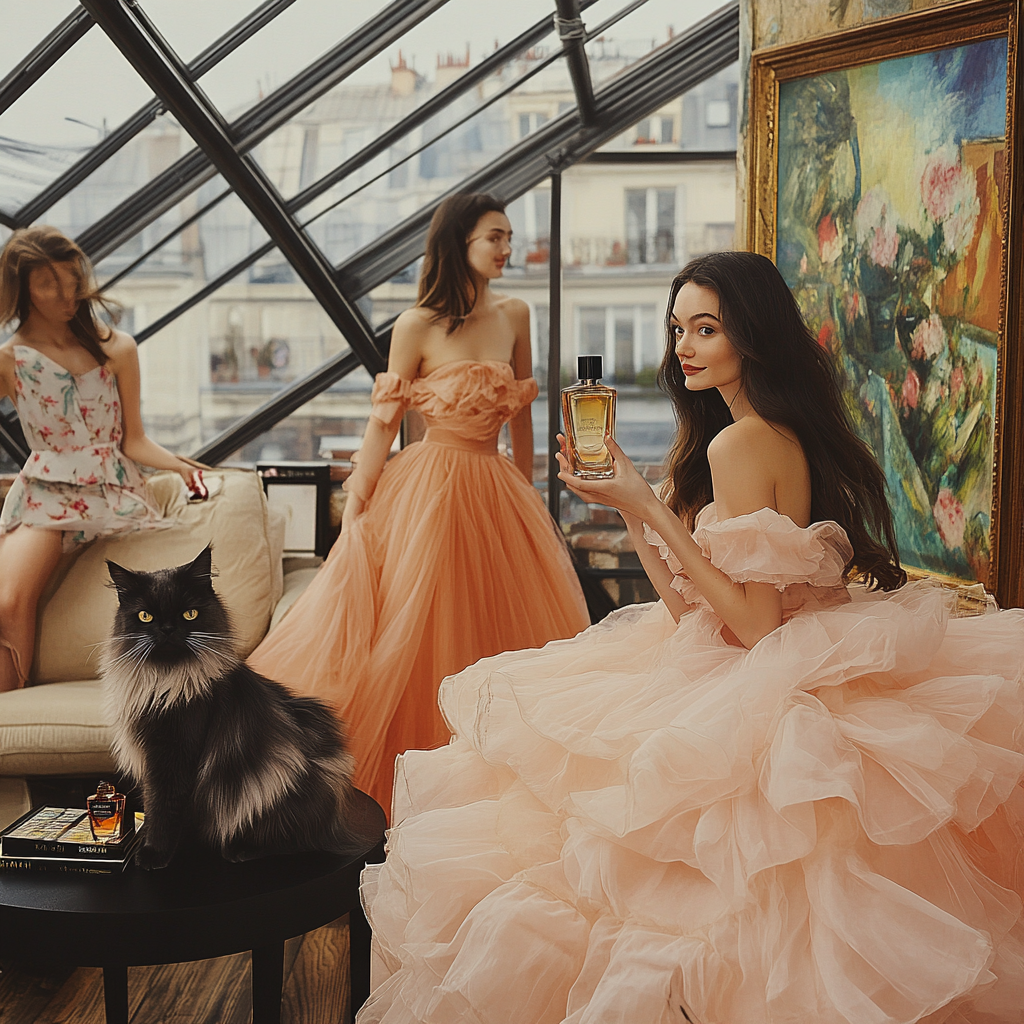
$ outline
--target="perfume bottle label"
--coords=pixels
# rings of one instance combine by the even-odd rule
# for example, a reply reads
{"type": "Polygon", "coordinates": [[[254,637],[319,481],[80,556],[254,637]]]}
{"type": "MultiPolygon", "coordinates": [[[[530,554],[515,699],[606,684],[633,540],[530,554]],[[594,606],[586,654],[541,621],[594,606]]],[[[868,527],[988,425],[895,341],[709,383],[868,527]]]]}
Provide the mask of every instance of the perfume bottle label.
{"type": "Polygon", "coordinates": [[[574,418],[576,443],[580,455],[584,457],[589,456],[603,455],[605,448],[604,438],[606,431],[606,419],[609,407],[607,400],[602,397],[581,397],[574,400],[574,418]]]}
{"type": "Polygon", "coordinates": [[[89,806],[90,812],[94,818],[101,819],[107,818],[115,815],[118,811],[118,805],[116,801],[112,800],[107,800],[103,801],[97,800],[93,800],[89,806]]]}

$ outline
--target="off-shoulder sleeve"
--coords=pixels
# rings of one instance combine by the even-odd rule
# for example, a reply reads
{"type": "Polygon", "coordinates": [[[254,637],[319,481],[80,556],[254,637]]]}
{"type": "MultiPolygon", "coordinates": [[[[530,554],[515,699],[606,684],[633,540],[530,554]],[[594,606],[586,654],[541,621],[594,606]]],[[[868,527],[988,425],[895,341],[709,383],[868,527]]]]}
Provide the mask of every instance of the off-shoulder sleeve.
{"type": "Polygon", "coordinates": [[[403,415],[410,403],[413,383],[395,373],[388,371],[376,375],[371,395],[372,406],[370,415],[385,425],[390,425],[403,415]]]}
{"type": "MultiPolygon", "coordinates": [[[[698,526],[693,535],[705,556],[737,583],[754,582],[769,583],[781,591],[794,584],[808,584],[813,587],[830,588],[842,586],[844,569],[853,553],[844,529],[835,522],[821,522],[802,529],[786,516],[766,508],[755,513],[698,526]]],[[[645,525],[645,540],[656,547],[675,577],[671,585],[691,604],[702,599],[696,587],[681,571],[681,564],[660,536],[645,525]]]]}
{"type": "Polygon", "coordinates": [[[779,590],[796,583],[804,583],[817,587],[834,587],[842,584],[844,569],[853,552],[845,532],[839,524],[829,521],[814,523],[806,528],[799,527],[788,517],[766,508],[757,512],[710,524],[695,533],[695,538],[713,563],[736,582],[761,582],[773,584],[779,590]]]}

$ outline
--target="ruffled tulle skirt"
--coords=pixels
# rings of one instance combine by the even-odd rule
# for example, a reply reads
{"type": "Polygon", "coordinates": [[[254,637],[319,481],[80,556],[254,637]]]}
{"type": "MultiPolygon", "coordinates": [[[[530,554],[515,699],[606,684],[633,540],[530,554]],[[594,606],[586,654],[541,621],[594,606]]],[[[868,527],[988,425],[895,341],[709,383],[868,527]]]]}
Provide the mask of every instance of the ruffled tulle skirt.
{"type": "Polygon", "coordinates": [[[573,636],[589,624],[585,603],[567,551],[540,498],[508,460],[495,454],[479,454],[450,445],[424,441],[410,446],[388,462],[366,511],[341,535],[311,585],[248,660],[256,670],[296,690],[330,702],[346,724],[357,767],[354,783],[389,810],[395,757],[406,750],[438,747],[450,737],[436,704],[440,680],[485,657],[507,650],[541,647],[551,639],[573,636]]]}
{"type": "Polygon", "coordinates": [[[835,609],[799,613],[748,652],[723,643],[714,615],[697,609],[675,624],[661,604],[623,609],[575,639],[488,659],[445,681],[440,700],[454,738],[443,750],[407,753],[399,762],[387,862],[364,873],[364,895],[385,977],[357,1019],[359,1023],[622,1024],[697,1021],[707,1024],[1019,1024],[1024,1018],[1024,870],[1023,611],[1007,611],[973,619],[949,619],[942,590],[916,583],[885,597],[865,595],[835,609]]]}

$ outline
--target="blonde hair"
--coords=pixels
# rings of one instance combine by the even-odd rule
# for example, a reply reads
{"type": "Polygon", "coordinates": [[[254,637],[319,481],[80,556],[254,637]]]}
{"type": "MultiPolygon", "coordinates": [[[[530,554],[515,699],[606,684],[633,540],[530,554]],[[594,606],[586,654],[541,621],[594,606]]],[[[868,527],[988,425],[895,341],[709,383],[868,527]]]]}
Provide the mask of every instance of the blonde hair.
{"type": "Polygon", "coordinates": [[[96,286],[91,263],[79,246],[57,229],[49,226],[36,226],[16,230],[7,241],[0,256],[0,328],[16,321],[24,325],[31,309],[29,277],[33,270],[58,264],[73,264],[79,283],[79,298],[77,310],[69,323],[71,331],[86,350],[103,366],[109,358],[102,346],[112,336],[109,332],[104,336],[95,306],[100,306],[112,323],[118,323],[121,307],[103,294],[96,286]]]}

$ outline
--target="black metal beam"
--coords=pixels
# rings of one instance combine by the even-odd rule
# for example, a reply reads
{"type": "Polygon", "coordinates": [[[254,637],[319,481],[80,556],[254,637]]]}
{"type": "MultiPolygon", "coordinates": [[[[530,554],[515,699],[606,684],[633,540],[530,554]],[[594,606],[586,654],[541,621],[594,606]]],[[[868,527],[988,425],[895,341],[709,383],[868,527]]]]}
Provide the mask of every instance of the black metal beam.
{"type": "MultiPolygon", "coordinates": [[[[448,0],[395,0],[317,61],[264,99],[230,125],[230,135],[239,153],[248,151],[303,109],[444,4],[448,0]]],[[[93,261],[98,262],[212,176],[216,171],[200,148],[185,155],[85,231],[77,240],[93,261]]]]}
{"type": "Polygon", "coordinates": [[[86,10],[79,9],[68,16],[0,81],[0,114],[7,109],[56,63],[94,24],[86,10]]]}
{"type": "MultiPolygon", "coordinates": [[[[154,98],[132,115],[20,210],[15,215],[19,225],[25,226],[36,221],[52,206],[83,181],[159,116],[164,109],[160,101],[154,98]]],[[[189,75],[194,80],[202,76],[296,0],[267,0],[255,10],[193,59],[188,66],[189,75]]],[[[90,23],[92,18],[83,10],[90,23]]]]}
{"type": "Polygon", "coordinates": [[[561,482],[557,476],[559,469],[554,453],[558,447],[557,436],[560,419],[561,335],[562,260],[561,251],[561,215],[562,181],[561,172],[555,172],[551,177],[550,223],[549,230],[549,332],[547,373],[548,453],[548,511],[556,523],[560,524],[560,496],[561,482]]]}
{"type": "Polygon", "coordinates": [[[582,163],[609,165],[657,165],[671,163],[733,162],[736,157],[736,150],[708,151],[651,150],[647,151],[607,151],[593,152],[583,158],[582,163]]]}
{"type": "Polygon", "coordinates": [[[579,111],[580,120],[585,127],[595,123],[597,118],[595,99],[588,61],[585,49],[586,31],[580,15],[580,6],[577,0],[555,0],[556,7],[555,24],[559,34],[568,66],[579,111]]]}
{"type": "MultiPolygon", "coordinates": [[[[736,61],[739,50],[739,4],[734,0],[629,68],[596,93],[598,120],[592,127],[583,127],[574,109],[549,122],[456,187],[457,191],[488,191],[509,201],[539,184],[554,171],[578,162],[626,128],[664,105],[667,99],[685,92],[736,61]]],[[[429,222],[445,193],[338,266],[337,276],[347,294],[361,297],[422,255],[429,222]]]]}
{"type": "MultiPolygon", "coordinates": [[[[515,56],[534,45],[552,31],[550,19],[544,18],[505,46],[497,50],[383,133],[372,142],[326,175],[285,202],[290,213],[298,211],[345,178],[387,150],[404,136],[439,113],[466,92],[474,88],[515,56]]],[[[229,194],[225,191],[165,235],[129,265],[103,286],[110,287],[131,272],[170,240],[229,194]]],[[[256,261],[248,256],[245,261],[229,270],[226,281],[256,261]]],[[[583,6],[589,6],[598,0],[583,0],[583,6]]],[[[191,307],[192,303],[180,311],[191,307]]]]}
{"type": "Polygon", "coordinates": [[[139,74],[197,142],[274,241],[371,373],[384,369],[385,362],[371,330],[361,312],[340,290],[324,257],[289,215],[280,197],[253,159],[235,151],[234,144],[203,94],[188,80],[149,36],[131,8],[137,0],[82,0],[85,7],[139,74]]]}

